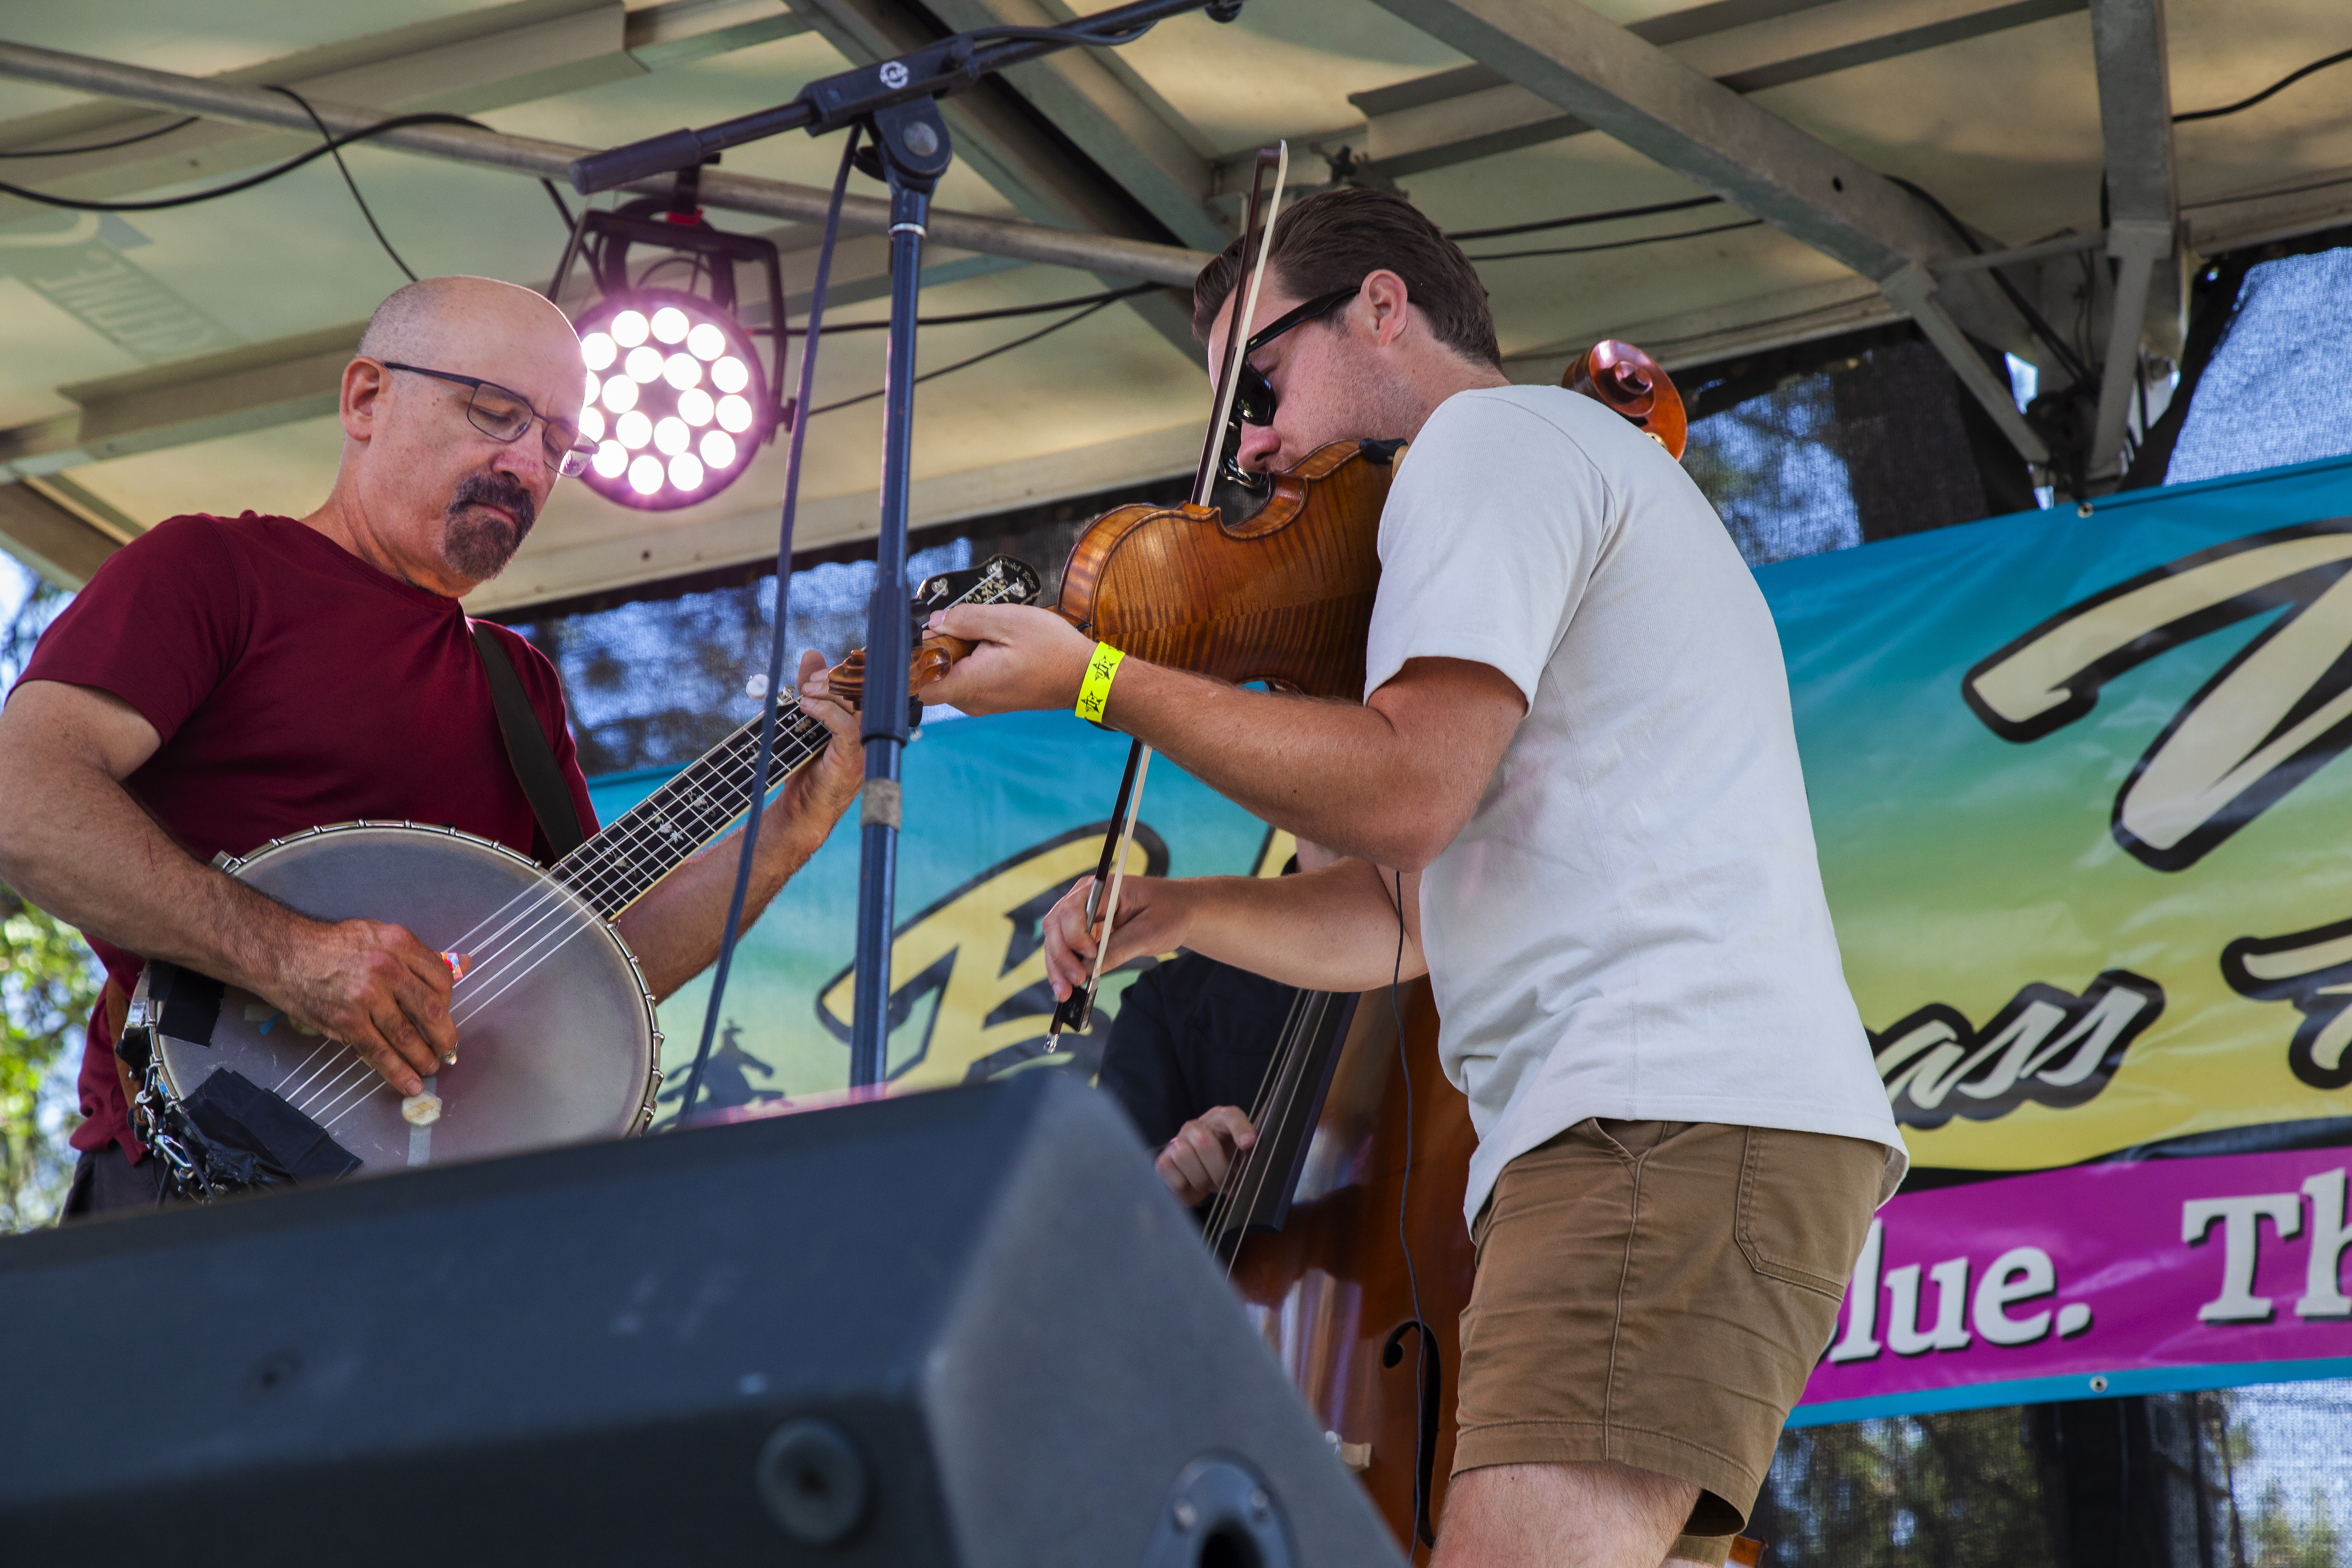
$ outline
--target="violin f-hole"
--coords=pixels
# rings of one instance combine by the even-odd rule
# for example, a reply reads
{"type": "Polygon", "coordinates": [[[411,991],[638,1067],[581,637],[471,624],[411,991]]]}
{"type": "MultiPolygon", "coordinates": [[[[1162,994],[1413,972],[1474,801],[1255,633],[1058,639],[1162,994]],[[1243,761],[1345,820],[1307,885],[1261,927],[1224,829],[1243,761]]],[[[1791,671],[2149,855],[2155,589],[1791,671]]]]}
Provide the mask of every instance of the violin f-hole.
{"type": "Polygon", "coordinates": [[[1427,1324],[1417,1319],[1408,1319],[1392,1330],[1381,1350],[1381,1366],[1391,1370],[1399,1365],[1403,1358],[1402,1342],[1408,1332],[1418,1331],[1423,1352],[1420,1370],[1419,1417],[1413,1492],[1414,1531],[1423,1545],[1434,1547],[1433,1529],[1429,1515],[1430,1488],[1441,1414],[1442,1352],[1427,1324]]]}

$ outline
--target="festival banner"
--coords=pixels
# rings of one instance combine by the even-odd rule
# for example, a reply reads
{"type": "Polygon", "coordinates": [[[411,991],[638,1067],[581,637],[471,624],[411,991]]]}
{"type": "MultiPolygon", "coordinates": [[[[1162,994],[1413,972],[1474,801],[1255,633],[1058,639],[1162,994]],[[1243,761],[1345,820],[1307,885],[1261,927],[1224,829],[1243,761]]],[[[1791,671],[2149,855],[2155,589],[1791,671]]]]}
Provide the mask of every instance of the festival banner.
{"type": "MultiPolygon", "coordinates": [[[[2336,758],[2352,739],[2352,459],[1948,528],[1761,569],[1784,648],[1823,873],[1847,970],[1915,1173],[1878,1216],[1841,1319],[1793,1422],[2352,1373],[2352,1303],[2339,1289],[2352,1142],[2352,765],[2336,758]]],[[[936,721],[908,753],[888,1071],[894,1091],[1045,1068],[1091,1075],[1118,999],[1115,982],[1090,1033],[1050,1053],[1037,919],[1097,858],[1126,743],[1061,713],[936,721]]],[[[853,813],[745,939],[700,1104],[735,1107],[836,1094],[845,1085],[857,836],[853,813]]],[[[1273,870],[1287,842],[1160,758],[1129,868],[1183,875],[1273,870]]],[[[664,1004],[666,1110],[673,1110],[703,1026],[707,978],[664,1004]]],[[[597,808],[606,821],[660,781],[659,772],[597,781],[597,808]]]]}

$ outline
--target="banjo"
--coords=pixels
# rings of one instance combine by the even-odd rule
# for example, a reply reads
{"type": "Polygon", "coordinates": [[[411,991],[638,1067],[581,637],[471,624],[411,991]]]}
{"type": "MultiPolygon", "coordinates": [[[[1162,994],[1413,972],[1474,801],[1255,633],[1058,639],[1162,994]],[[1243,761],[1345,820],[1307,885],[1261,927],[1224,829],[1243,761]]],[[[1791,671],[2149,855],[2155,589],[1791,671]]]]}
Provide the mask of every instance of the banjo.
{"type": "MultiPolygon", "coordinates": [[[[551,868],[456,827],[369,820],[310,828],[215,864],[247,885],[315,920],[368,918],[399,923],[444,957],[455,975],[450,1012],[462,1041],[459,1061],[424,1079],[424,1093],[404,1099],[352,1047],[304,1029],[268,1000],[179,966],[151,962],[135,988],[116,1049],[131,1074],[135,1126],[183,1194],[205,1199],[248,1188],[302,1184],[643,1132],[654,1114],[662,1040],[653,995],[614,921],[664,878],[750,810],[761,720],[753,718],[551,868]]],[[[924,612],[962,603],[1029,603],[1039,589],[1034,570],[1002,555],[975,569],[927,579],[915,596],[924,612]]],[[[831,733],[781,690],[771,789],[824,751],[831,733]]]]}

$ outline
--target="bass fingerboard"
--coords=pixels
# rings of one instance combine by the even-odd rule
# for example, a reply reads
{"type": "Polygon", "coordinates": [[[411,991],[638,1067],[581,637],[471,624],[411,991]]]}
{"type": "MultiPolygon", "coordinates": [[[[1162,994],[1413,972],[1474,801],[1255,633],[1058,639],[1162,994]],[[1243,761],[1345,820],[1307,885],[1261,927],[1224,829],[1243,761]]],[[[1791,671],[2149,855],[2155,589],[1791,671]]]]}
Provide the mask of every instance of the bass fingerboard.
{"type": "MultiPolygon", "coordinates": [[[[761,720],[754,719],[724,739],[644,800],[556,864],[549,874],[610,921],[677,866],[718,837],[751,806],[761,720]]],[[[831,736],[825,726],[799,710],[796,693],[788,688],[780,696],[775,747],[767,780],[771,790],[825,749],[831,736]]]]}

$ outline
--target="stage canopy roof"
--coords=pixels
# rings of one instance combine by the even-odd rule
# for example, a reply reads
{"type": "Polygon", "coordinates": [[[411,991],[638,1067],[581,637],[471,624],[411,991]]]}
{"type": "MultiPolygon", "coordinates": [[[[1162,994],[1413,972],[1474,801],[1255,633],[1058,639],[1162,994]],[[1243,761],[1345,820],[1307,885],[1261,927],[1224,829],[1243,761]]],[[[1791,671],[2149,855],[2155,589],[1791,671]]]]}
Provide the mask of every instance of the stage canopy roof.
{"type": "MultiPolygon", "coordinates": [[[[940,190],[922,303],[930,315],[1037,304],[1147,281],[1180,287],[1232,231],[1255,148],[1287,137],[1295,192],[1342,179],[1398,188],[1456,234],[1715,197],[1713,204],[1465,240],[1490,289],[1511,374],[1547,382],[1597,336],[1624,336],[1678,366],[1913,319],[2032,458],[2047,455],[1985,344],[2098,389],[2091,466],[2112,473],[2135,379],[2179,355],[2184,279],[2205,255],[2336,226],[2352,211],[2352,123],[2327,73],[2232,113],[2204,118],[2352,45],[2341,0],[1250,0],[1234,24],[1181,16],[1124,50],[1063,53],[950,102],[959,160],[940,190]]],[[[419,127],[342,154],[386,238],[418,273],[483,273],[545,288],[567,233],[538,179],[579,152],[781,103],[808,81],[966,27],[1066,20],[1063,0],[381,0],[364,8],[281,0],[18,0],[0,53],[0,179],[55,196],[139,202],[205,190],[319,145],[292,86],[338,130],[394,112],[457,111],[491,128],[419,127]],[[157,132],[105,151],[25,156],[157,132]]],[[[325,158],[247,192],[163,210],[96,214],[0,198],[0,543],[68,584],[142,528],[180,510],[307,512],[327,493],[337,462],[336,381],[371,308],[404,279],[325,158]]],[[[918,525],[1158,479],[1191,468],[1208,391],[1181,293],[1161,289],[1101,308],[1043,339],[928,383],[918,395],[918,525]]],[[[640,514],[565,485],[512,568],[468,604],[509,608],[747,562],[773,553],[782,444],[721,496],[677,512],[640,514]]],[[[729,152],[703,184],[711,220],[782,246],[791,316],[801,314],[837,143],[794,133],[729,152]]],[[[838,543],[872,533],[882,405],[873,398],[813,417],[800,543],[838,543]]],[[[836,274],[834,322],[878,319],[886,270],[877,184],[861,177],[836,274]]],[[[945,367],[1063,320],[1052,313],[926,329],[922,367],[945,367]]],[[[820,355],[820,405],[879,388],[883,333],[832,340],[820,355]]]]}

